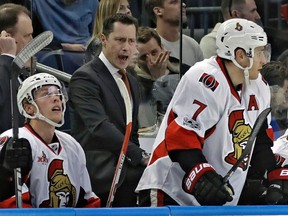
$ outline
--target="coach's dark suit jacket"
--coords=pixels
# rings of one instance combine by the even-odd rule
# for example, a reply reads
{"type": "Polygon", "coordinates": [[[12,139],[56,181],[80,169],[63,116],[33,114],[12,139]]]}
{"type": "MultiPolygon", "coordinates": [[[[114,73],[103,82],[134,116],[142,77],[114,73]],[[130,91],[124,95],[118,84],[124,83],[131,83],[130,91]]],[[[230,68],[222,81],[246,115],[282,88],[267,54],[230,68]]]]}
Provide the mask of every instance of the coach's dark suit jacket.
{"type": "MultiPolygon", "coordinates": [[[[12,128],[12,123],[11,106],[10,79],[11,69],[11,65],[13,61],[13,57],[5,55],[0,55],[0,134],[5,131],[12,128]]],[[[19,126],[23,126],[25,120],[23,116],[19,114],[18,109],[17,109],[19,120],[18,119],[19,126]]],[[[26,78],[28,76],[28,72],[24,69],[23,69],[20,74],[22,79],[26,78]]],[[[18,89],[18,85],[16,88],[18,89]]]]}
{"type": "MultiPolygon", "coordinates": [[[[109,192],[124,137],[126,125],[126,121],[125,104],[117,85],[113,77],[104,64],[97,56],[94,59],[77,70],[72,77],[69,86],[69,103],[71,123],[71,134],[83,147],[86,153],[87,165],[91,180],[93,191],[97,194],[109,192]]],[[[132,130],[127,152],[127,157],[121,175],[119,184],[121,184],[128,168],[138,167],[138,170],[145,170],[140,164],[143,150],[139,147],[138,134],[138,120],[139,92],[137,82],[129,73],[128,77],[132,93],[133,103],[133,119],[132,130]]],[[[136,179],[137,184],[139,179],[136,179]]]]}

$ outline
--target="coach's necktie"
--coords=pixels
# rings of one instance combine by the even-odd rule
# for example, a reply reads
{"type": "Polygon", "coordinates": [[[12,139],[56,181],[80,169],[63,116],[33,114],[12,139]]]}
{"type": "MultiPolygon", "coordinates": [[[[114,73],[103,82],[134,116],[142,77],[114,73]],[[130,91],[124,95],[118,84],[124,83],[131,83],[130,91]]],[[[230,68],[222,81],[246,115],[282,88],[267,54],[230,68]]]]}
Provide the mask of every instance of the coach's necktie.
{"type": "Polygon", "coordinates": [[[131,99],[131,91],[130,86],[126,72],[122,69],[117,72],[120,74],[123,81],[126,87],[130,97],[131,99]]]}

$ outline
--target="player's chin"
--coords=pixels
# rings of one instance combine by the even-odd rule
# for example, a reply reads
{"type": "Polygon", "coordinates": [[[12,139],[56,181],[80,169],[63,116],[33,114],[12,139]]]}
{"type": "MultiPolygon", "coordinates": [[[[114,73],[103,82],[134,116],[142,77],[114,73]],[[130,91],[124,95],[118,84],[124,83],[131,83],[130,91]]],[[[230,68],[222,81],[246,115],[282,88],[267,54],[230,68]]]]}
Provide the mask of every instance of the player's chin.
{"type": "Polygon", "coordinates": [[[62,114],[58,114],[60,115],[54,115],[54,116],[50,118],[50,120],[56,123],[58,123],[62,121],[62,114]]]}

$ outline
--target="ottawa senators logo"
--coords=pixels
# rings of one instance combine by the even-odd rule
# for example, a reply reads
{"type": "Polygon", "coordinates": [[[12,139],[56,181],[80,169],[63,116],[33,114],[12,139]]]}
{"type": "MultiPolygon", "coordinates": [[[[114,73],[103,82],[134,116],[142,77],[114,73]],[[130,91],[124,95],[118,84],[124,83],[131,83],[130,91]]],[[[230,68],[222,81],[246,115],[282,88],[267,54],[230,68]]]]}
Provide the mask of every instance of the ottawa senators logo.
{"type": "MultiPolygon", "coordinates": [[[[234,150],[234,151],[230,153],[225,157],[225,161],[230,164],[233,165],[235,164],[242,154],[243,150],[245,149],[248,139],[251,133],[252,129],[250,125],[245,123],[243,115],[243,110],[237,110],[232,112],[229,116],[229,130],[232,135],[232,139],[234,150]]],[[[244,160],[239,166],[240,167],[245,171],[247,168],[249,156],[247,156],[244,160]]]]}
{"type": "Polygon", "coordinates": [[[210,89],[214,92],[218,86],[219,84],[213,75],[210,75],[206,73],[203,73],[200,78],[199,81],[203,83],[205,87],[210,89]]]}
{"type": "Polygon", "coordinates": [[[50,163],[48,171],[49,191],[49,200],[47,200],[43,201],[40,205],[40,207],[49,207],[53,208],[70,207],[75,207],[76,203],[76,190],[74,186],[72,185],[68,175],[64,174],[63,165],[63,160],[55,159],[50,163]]]}
{"type": "Polygon", "coordinates": [[[237,22],[236,25],[235,30],[240,31],[242,31],[243,27],[242,24],[241,26],[239,22],[237,22]]]}

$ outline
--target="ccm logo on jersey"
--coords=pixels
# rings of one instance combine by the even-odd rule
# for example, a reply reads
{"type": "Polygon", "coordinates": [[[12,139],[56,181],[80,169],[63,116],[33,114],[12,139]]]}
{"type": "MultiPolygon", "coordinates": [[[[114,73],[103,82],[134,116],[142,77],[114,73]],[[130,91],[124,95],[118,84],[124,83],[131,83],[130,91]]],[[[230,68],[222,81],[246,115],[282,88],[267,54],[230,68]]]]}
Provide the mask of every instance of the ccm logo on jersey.
{"type": "Polygon", "coordinates": [[[199,81],[203,83],[205,87],[210,89],[214,92],[216,88],[217,88],[219,84],[213,75],[208,75],[210,74],[203,73],[199,80],[199,81]]]}

